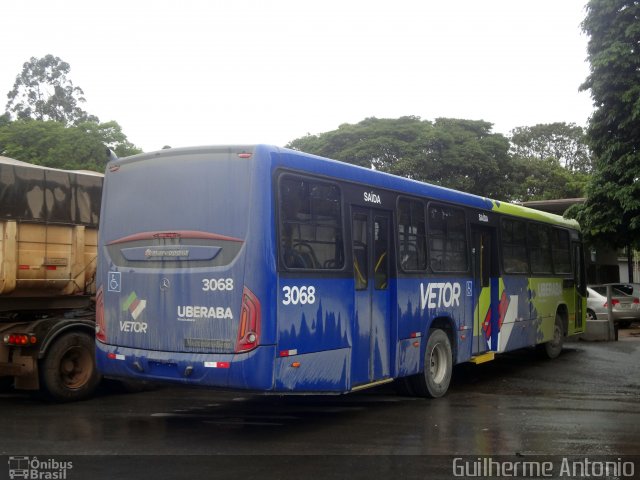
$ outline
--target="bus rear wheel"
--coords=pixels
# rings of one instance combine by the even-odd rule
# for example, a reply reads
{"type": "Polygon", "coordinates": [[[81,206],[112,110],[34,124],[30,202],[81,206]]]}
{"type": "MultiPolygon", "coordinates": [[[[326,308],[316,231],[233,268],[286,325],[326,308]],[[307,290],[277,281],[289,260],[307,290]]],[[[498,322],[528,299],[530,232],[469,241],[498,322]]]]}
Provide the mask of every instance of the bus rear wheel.
{"type": "Polygon", "coordinates": [[[95,365],[95,347],[93,338],[88,334],[81,332],[71,332],[59,337],[48,350],[40,365],[40,382],[41,392],[45,398],[52,400],[63,402],[82,400],[92,395],[99,384],[100,378],[95,365]]]}
{"type": "Polygon", "coordinates": [[[414,392],[418,395],[424,397],[437,398],[441,397],[447,392],[451,379],[453,366],[452,349],[450,339],[446,332],[440,329],[431,329],[429,333],[425,350],[424,363],[424,372],[411,378],[414,392]]]}

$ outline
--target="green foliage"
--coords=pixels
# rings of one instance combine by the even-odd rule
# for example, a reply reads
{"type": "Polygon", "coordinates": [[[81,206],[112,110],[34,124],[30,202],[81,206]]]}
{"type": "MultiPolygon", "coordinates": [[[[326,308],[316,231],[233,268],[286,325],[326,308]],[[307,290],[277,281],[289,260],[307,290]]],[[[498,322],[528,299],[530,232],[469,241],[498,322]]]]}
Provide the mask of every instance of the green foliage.
{"type": "Polygon", "coordinates": [[[343,124],[336,130],[318,135],[293,140],[288,146],[295,149],[410,178],[500,199],[508,199],[509,192],[505,190],[504,169],[509,168],[508,141],[503,135],[491,133],[491,124],[487,122],[439,118],[434,123],[412,116],[395,119],[368,118],[355,125],[343,124]]]}
{"type": "Polygon", "coordinates": [[[82,89],[74,85],[67,76],[70,70],[70,65],[59,58],[52,55],[47,55],[42,58],[32,57],[29,62],[24,63],[22,73],[16,77],[13,89],[7,95],[9,100],[6,106],[7,111],[15,114],[20,119],[52,120],[69,125],[87,121],[97,122],[98,118],[89,114],[80,108],[79,104],[85,102],[82,89]]]}
{"type": "MultiPolygon", "coordinates": [[[[342,124],[337,130],[293,140],[288,146],[295,149],[402,176],[500,200],[513,201],[582,197],[588,175],[580,172],[576,165],[573,172],[561,165],[559,152],[563,152],[565,162],[569,155],[561,147],[569,148],[570,143],[579,141],[581,129],[572,125],[556,124],[550,126],[522,127],[515,130],[519,144],[510,146],[509,140],[501,134],[492,133],[492,124],[484,121],[439,118],[432,122],[410,116],[397,119],[368,118],[357,124],[342,124]],[[573,139],[565,141],[564,136],[573,139]]],[[[585,150],[583,143],[573,151],[585,150]]]]}
{"type": "Polygon", "coordinates": [[[429,122],[422,122],[419,117],[403,117],[398,119],[386,119],[368,118],[355,125],[349,124],[342,124],[336,130],[317,135],[304,137],[294,140],[288,144],[289,148],[307,152],[357,165],[389,172],[399,169],[397,164],[403,162],[407,157],[417,153],[414,149],[430,126],[429,122]]]}
{"type": "Polygon", "coordinates": [[[434,122],[432,134],[423,158],[419,165],[421,174],[418,179],[425,181],[433,181],[443,186],[501,200],[508,200],[512,198],[514,190],[509,178],[513,170],[513,164],[509,156],[509,142],[502,134],[492,133],[492,124],[484,121],[439,118],[434,122]]]}
{"type": "Polygon", "coordinates": [[[592,163],[583,128],[572,123],[557,122],[549,124],[539,124],[529,127],[518,127],[512,130],[510,140],[512,153],[517,156],[544,160],[550,158],[558,160],[559,164],[571,172],[589,173],[592,169],[592,163]]]}
{"type": "Polygon", "coordinates": [[[551,157],[543,158],[513,156],[515,167],[511,177],[514,187],[515,193],[512,200],[526,201],[531,200],[546,200],[572,198],[580,198],[584,196],[584,189],[589,177],[587,173],[572,172],[562,166],[556,158],[551,157]]]}
{"type": "Polygon", "coordinates": [[[18,120],[0,126],[0,155],[35,164],[64,169],[83,169],[103,172],[108,158],[106,147],[112,148],[118,155],[125,156],[141,152],[128,141],[116,122],[101,124],[94,122],[85,122],[75,126],[66,127],[63,123],[52,121],[18,120]]]}
{"type": "Polygon", "coordinates": [[[592,158],[586,143],[586,137],[582,127],[562,122],[547,124],[538,124],[534,126],[516,127],[511,133],[510,141],[512,158],[516,165],[512,178],[515,184],[516,194],[514,199],[525,201],[583,197],[592,166],[592,158]]]}
{"type": "Polygon", "coordinates": [[[636,0],[590,0],[587,6],[587,15],[581,27],[589,35],[588,56],[591,68],[590,74],[581,88],[590,91],[596,109],[591,117],[587,132],[589,144],[596,158],[594,173],[587,187],[587,201],[583,207],[574,209],[573,213],[583,226],[583,230],[592,241],[607,240],[617,246],[633,245],[640,248],[640,51],[640,3],[636,0]]]}
{"type": "Polygon", "coordinates": [[[119,157],[124,157],[137,154],[143,151],[127,140],[127,136],[123,133],[120,125],[114,121],[104,123],[85,122],[78,125],[78,128],[82,130],[91,137],[100,139],[103,145],[110,149],[119,157]]]}
{"type": "Polygon", "coordinates": [[[108,158],[107,148],[113,150],[117,156],[127,156],[142,152],[128,141],[119,124],[114,121],[99,123],[97,117],[90,115],[78,106],[85,101],[81,88],[74,86],[67,76],[70,70],[69,64],[54,56],[48,55],[40,59],[33,57],[23,65],[23,69],[16,79],[13,90],[8,94],[7,112],[0,117],[0,155],[6,156],[31,163],[57,168],[103,171],[108,158]],[[11,122],[11,113],[15,114],[19,120],[11,122]]]}

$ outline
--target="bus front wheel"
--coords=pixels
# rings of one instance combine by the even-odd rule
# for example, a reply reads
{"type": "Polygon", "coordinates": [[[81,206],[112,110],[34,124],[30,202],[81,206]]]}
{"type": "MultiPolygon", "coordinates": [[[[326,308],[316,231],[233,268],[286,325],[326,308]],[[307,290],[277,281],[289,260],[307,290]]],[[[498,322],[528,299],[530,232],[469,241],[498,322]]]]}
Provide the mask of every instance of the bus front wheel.
{"type": "Polygon", "coordinates": [[[451,379],[453,366],[452,349],[450,339],[446,332],[440,329],[431,329],[428,338],[425,350],[424,363],[424,369],[423,373],[412,377],[413,388],[416,394],[420,396],[435,398],[441,397],[447,392],[451,379]]]}

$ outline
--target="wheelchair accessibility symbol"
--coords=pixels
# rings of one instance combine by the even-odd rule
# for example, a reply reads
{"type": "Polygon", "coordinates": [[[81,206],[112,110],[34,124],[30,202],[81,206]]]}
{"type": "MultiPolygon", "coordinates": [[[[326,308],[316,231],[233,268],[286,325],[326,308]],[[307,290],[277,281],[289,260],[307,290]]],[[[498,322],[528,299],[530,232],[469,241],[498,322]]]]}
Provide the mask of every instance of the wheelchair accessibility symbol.
{"type": "Polygon", "coordinates": [[[108,272],[108,291],[111,292],[117,292],[117,293],[121,292],[121,272],[108,272]]]}

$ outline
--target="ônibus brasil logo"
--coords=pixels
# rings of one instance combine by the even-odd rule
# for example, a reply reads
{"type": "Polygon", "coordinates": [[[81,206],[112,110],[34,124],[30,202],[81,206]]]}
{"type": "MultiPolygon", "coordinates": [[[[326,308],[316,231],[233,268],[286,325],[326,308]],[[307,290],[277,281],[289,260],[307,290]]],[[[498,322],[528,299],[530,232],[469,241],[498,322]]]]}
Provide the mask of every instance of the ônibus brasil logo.
{"type": "Polygon", "coordinates": [[[52,458],[42,459],[38,459],[38,457],[20,456],[10,456],[8,461],[9,477],[11,480],[16,479],[49,480],[66,480],[68,478],[68,471],[73,469],[73,462],[69,461],[60,461],[52,458]]]}

